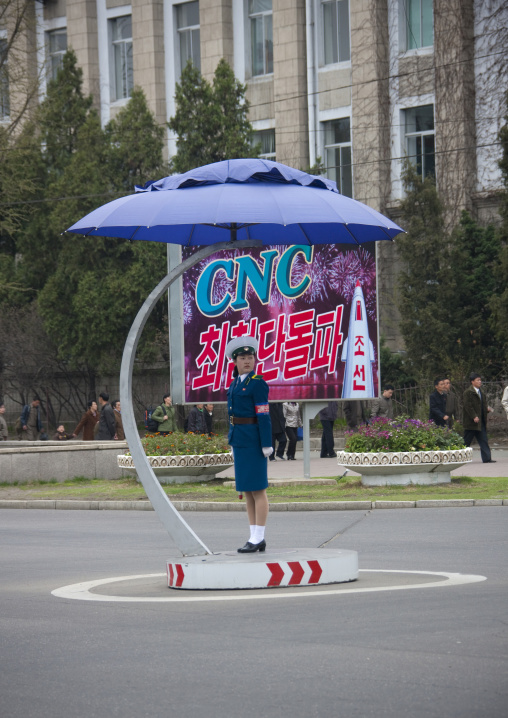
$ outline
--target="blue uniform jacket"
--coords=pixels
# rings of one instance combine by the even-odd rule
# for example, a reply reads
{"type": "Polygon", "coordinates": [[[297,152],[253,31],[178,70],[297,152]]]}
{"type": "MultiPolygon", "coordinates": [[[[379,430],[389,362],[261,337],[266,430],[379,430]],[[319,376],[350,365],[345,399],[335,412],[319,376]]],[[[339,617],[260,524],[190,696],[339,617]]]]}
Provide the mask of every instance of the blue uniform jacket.
{"type": "Polygon", "coordinates": [[[228,442],[232,447],[271,447],[272,433],[268,401],[269,387],[261,376],[251,371],[242,383],[239,377],[234,379],[228,390],[228,415],[238,417],[257,417],[257,424],[235,425],[229,425],[228,442]]]}

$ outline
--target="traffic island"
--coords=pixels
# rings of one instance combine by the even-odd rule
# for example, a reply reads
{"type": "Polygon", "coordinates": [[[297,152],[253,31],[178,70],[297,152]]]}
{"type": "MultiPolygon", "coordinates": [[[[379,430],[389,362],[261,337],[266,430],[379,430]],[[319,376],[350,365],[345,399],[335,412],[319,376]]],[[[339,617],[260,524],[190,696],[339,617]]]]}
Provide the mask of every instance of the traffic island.
{"type": "Polygon", "coordinates": [[[348,550],[311,548],[309,549],[288,549],[268,550],[251,554],[240,554],[235,551],[215,553],[204,556],[186,557],[180,560],[171,559],[167,563],[167,586],[173,589],[192,590],[215,590],[279,588],[291,586],[313,586],[351,582],[358,579],[358,552],[348,550]]]}

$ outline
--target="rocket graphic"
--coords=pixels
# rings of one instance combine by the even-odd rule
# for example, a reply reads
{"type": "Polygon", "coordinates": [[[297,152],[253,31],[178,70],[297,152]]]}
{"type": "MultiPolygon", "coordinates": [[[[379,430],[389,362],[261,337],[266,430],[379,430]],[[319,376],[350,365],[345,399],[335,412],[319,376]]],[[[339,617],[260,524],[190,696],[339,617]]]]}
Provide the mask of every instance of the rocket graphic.
{"type": "Polygon", "coordinates": [[[341,398],[348,399],[374,398],[374,389],[372,363],[375,361],[373,344],[369,337],[368,323],[364,297],[360,281],[357,280],[351,305],[348,336],[345,341],[341,358],[345,365],[342,394],[341,398]]]}

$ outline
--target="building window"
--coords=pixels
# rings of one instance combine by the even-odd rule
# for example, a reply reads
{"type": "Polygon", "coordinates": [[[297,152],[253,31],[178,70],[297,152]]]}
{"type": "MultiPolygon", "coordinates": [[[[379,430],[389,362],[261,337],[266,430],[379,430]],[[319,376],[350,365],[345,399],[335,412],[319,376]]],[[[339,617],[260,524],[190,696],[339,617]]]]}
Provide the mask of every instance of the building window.
{"type": "Polygon", "coordinates": [[[326,176],[336,182],[339,192],[344,195],[349,197],[353,197],[351,139],[350,124],[350,118],[343,118],[324,123],[324,134],[325,138],[324,155],[326,170],[326,176]]]}
{"type": "Polygon", "coordinates": [[[249,21],[250,25],[251,52],[252,74],[253,76],[273,73],[273,33],[272,10],[272,0],[248,0],[249,21]]]}
{"type": "Polygon", "coordinates": [[[199,2],[197,1],[176,5],[176,21],[178,38],[180,65],[180,72],[184,69],[190,59],[195,67],[200,71],[200,35],[199,2]]]}
{"type": "Polygon", "coordinates": [[[56,79],[58,71],[63,66],[63,57],[67,50],[67,32],[65,28],[47,32],[47,55],[48,75],[49,79],[56,79]]]}
{"type": "Polygon", "coordinates": [[[132,43],[132,20],[131,15],[114,18],[109,21],[110,25],[112,52],[112,93],[111,100],[116,101],[130,97],[133,86],[133,66],[132,43]]]}
{"type": "Polygon", "coordinates": [[[435,177],[435,140],[434,127],[433,104],[410,109],[404,111],[405,117],[405,132],[406,152],[410,160],[416,168],[422,179],[428,176],[435,177]]]}
{"type": "Polygon", "coordinates": [[[268,129],[254,132],[252,139],[252,146],[261,145],[261,151],[259,155],[260,158],[276,161],[275,134],[275,129],[268,129]]]}
{"type": "Polygon", "coordinates": [[[322,2],[322,17],[324,64],[326,65],[350,60],[350,42],[349,19],[349,0],[327,0],[322,2]]]}
{"type": "Polygon", "coordinates": [[[433,44],[433,0],[402,0],[405,19],[406,50],[432,46],[433,44]]]}
{"type": "Polygon", "coordinates": [[[0,38],[0,120],[9,118],[10,112],[9,85],[8,62],[7,52],[8,44],[6,39],[0,38]]]}

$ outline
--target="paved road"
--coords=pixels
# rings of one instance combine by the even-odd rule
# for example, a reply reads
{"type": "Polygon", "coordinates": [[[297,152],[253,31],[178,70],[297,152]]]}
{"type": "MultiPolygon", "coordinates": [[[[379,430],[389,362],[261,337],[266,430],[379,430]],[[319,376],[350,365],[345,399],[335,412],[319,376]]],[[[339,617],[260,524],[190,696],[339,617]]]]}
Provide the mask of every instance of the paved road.
{"type": "MultiPolygon", "coordinates": [[[[316,547],[331,539],[330,546],[358,550],[361,568],[459,572],[487,576],[486,581],[469,585],[395,591],[307,596],[296,600],[270,598],[258,601],[216,601],[201,603],[121,603],[80,601],[53,597],[52,589],[92,579],[164,572],[165,560],[178,554],[152,512],[0,510],[0,661],[1,718],[129,718],[173,716],[180,718],[307,718],[314,717],[505,718],[508,704],[508,642],[507,599],[508,583],[506,507],[410,511],[273,513],[268,530],[269,547],[316,547]]],[[[189,513],[184,517],[214,551],[241,545],[246,537],[244,514],[189,513]]]]}

